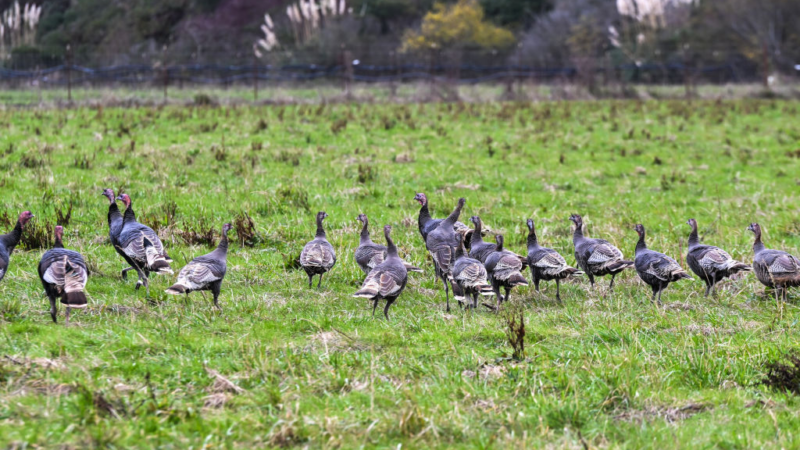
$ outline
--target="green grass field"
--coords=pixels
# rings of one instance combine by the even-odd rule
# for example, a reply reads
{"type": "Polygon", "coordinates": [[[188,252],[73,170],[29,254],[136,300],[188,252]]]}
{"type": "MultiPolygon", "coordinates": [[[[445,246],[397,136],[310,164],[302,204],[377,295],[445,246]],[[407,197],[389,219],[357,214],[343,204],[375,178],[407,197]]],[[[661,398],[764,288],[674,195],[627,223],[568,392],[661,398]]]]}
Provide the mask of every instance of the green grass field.
{"type": "Polygon", "coordinates": [[[795,102],[747,100],[731,102],[602,102],[301,106],[281,107],[30,110],[0,112],[0,229],[8,231],[25,208],[36,214],[0,288],[0,447],[228,448],[295,447],[322,448],[800,448],[798,398],[762,384],[767,364],[798,346],[798,292],[779,305],[751,274],[720,284],[717,299],[705,299],[700,279],[670,285],[661,308],[649,302],[650,290],[631,270],[620,275],[615,293],[607,294],[608,277],[592,292],[585,278],[562,285],[563,304],[555,303],[555,284],[546,284],[540,296],[526,287],[514,291],[525,305],[526,359],[512,361],[503,318],[484,310],[444,312],[444,295],[416,227],[415,192],[427,193],[434,217],[445,217],[462,195],[468,200],[462,220],[476,214],[516,252],[525,253],[526,218],[535,218],[541,241],[574,262],[569,215],[582,213],[590,236],[607,238],[632,257],[637,237],[632,225],[645,224],[649,246],[683,261],[691,216],[697,219],[705,242],[720,246],[739,260],[752,261],[750,222],[762,223],[766,246],[800,254],[800,115],[795,102]],[[152,301],[118,275],[125,264],[108,242],[106,187],[130,193],[140,221],[159,229],[176,267],[214,247],[223,222],[236,221],[219,312],[211,308],[211,295],[191,294],[189,302],[162,293],[175,279],[156,275],[151,281],[152,301]],[[372,318],[367,300],[351,298],[364,276],[353,260],[361,211],[370,217],[374,241],[382,242],[380,227],[389,224],[405,258],[426,270],[414,275],[387,320],[372,318]],[[57,221],[65,224],[65,246],[83,252],[93,273],[88,285],[90,307],[73,315],[70,327],[51,322],[36,267],[57,221]],[[306,288],[307,277],[293,262],[314,232],[314,213],[328,211],[327,234],[338,253],[338,262],[319,290],[306,288]],[[253,219],[255,234],[245,232],[246,214],[253,219]]]}

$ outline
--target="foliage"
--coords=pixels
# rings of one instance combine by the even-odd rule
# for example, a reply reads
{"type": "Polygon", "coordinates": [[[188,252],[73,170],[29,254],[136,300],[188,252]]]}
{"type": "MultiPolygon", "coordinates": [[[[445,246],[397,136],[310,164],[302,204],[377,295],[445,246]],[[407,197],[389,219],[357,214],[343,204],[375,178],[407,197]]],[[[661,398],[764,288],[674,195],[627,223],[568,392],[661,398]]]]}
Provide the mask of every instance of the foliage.
{"type": "Polygon", "coordinates": [[[552,0],[480,0],[480,3],[489,19],[498,24],[506,27],[521,28],[528,28],[535,22],[537,17],[552,8],[552,0]]]}
{"type": "Polygon", "coordinates": [[[405,52],[414,51],[427,51],[433,49],[444,49],[456,47],[472,47],[504,49],[514,44],[514,37],[511,32],[501,27],[493,25],[485,19],[483,9],[476,0],[459,0],[456,4],[448,5],[441,3],[435,4],[433,10],[424,16],[420,30],[407,30],[404,35],[401,50],[405,52]]]}

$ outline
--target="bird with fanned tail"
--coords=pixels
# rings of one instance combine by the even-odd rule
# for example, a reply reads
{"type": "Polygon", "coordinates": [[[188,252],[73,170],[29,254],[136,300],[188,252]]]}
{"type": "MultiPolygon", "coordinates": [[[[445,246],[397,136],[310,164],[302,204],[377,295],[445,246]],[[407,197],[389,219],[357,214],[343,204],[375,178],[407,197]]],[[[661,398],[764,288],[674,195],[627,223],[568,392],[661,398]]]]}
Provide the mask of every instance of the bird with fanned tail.
{"type": "Polygon", "coordinates": [[[121,230],[118,237],[118,247],[122,250],[121,254],[128,264],[136,270],[139,278],[135,286],[137,290],[144,284],[149,298],[149,273],[164,274],[173,274],[170,264],[171,260],[167,255],[162,243],[155,232],[149,227],[138,222],[133,212],[131,199],[128,194],[121,194],[117,199],[123,202],[126,206],[121,230]]]}
{"type": "Polygon", "coordinates": [[[56,226],[54,232],[55,240],[53,248],[44,253],[38,265],[38,273],[46,294],[50,302],[50,312],[53,322],[57,324],[57,306],[56,299],[60,297],[60,302],[65,305],[65,325],[69,325],[71,309],[81,309],[87,307],[87,298],[84,290],[90,274],[82,255],[76,251],[65,249],[63,245],[63,226],[56,226]]]}
{"type": "Polygon", "coordinates": [[[195,258],[179,271],[176,283],[164,292],[174,295],[187,295],[191,292],[208,290],[212,292],[214,306],[221,310],[218,301],[222,284],[227,268],[227,256],[229,243],[227,235],[232,228],[231,223],[225,223],[222,228],[222,236],[216,249],[210,253],[195,258]]]}
{"type": "Polygon", "coordinates": [[[561,303],[560,290],[560,281],[569,277],[582,275],[583,272],[575,268],[569,266],[563,256],[554,249],[543,247],[539,244],[535,229],[535,225],[533,219],[528,219],[526,223],[529,230],[527,241],[527,260],[531,270],[532,278],[536,291],[539,292],[539,282],[545,281],[555,280],[557,288],[556,299],[561,303]]]}
{"type": "Polygon", "coordinates": [[[608,241],[601,239],[585,238],[583,232],[583,218],[577,214],[572,214],[569,219],[576,227],[573,236],[576,261],[584,273],[588,276],[591,286],[594,287],[594,276],[612,275],[608,290],[613,291],[615,276],[627,268],[634,266],[634,261],[625,260],[622,252],[608,241]]]}
{"type": "Polygon", "coordinates": [[[784,251],[766,248],[762,241],[762,231],[759,223],[751,223],[748,228],[755,236],[753,247],[754,252],[753,269],[759,281],[767,287],[775,289],[776,300],[786,300],[788,296],[788,288],[800,286],[800,259],[784,251]]]}
{"type": "Polygon", "coordinates": [[[695,218],[690,218],[686,223],[691,226],[691,232],[688,239],[688,251],[686,260],[690,268],[698,277],[704,281],[706,285],[705,296],[708,297],[710,293],[714,293],[714,287],[718,282],[739,272],[744,272],[753,270],[751,266],[733,259],[726,251],[714,246],[701,244],[698,235],[698,226],[695,218]]]}
{"type": "MultiPolygon", "coordinates": [[[[355,261],[366,275],[378,265],[384,261],[387,255],[387,247],[373,242],[370,237],[368,225],[368,217],[362,213],[356,219],[362,223],[362,229],[360,233],[360,238],[359,245],[355,251],[355,261]]],[[[414,272],[421,272],[423,270],[404,261],[407,271],[414,272]]]]}
{"type": "Polygon", "coordinates": [[[384,234],[387,244],[387,255],[384,261],[371,270],[359,290],[352,296],[360,298],[366,298],[373,301],[372,313],[373,317],[380,299],[386,299],[384,311],[385,317],[388,321],[388,310],[405,288],[407,281],[407,271],[404,262],[399,258],[396,245],[390,237],[392,227],[387,224],[384,228],[384,234]]]}
{"type": "Polygon", "coordinates": [[[637,224],[634,228],[639,236],[635,249],[635,268],[640,278],[652,288],[652,301],[661,304],[661,294],[667,288],[670,283],[678,281],[682,279],[691,279],[691,276],[672,258],[662,253],[648,249],[645,240],[645,229],[642,224],[637,224]]]}
{"type": "Polygon", "coordinates": [[[318,287],[320,289],[323,275],[332,269],[336,262],[336,254],[332,245],[328,242],[323,225],[324,219],[328,217],[327,213],[321,211],[316,214],[316,229],[315,238],[307,243],[302,250],[300,257],[300,264],[308,276],[309,280],[309,289],[313,285],[313,276],[319,275],[318,287]]]}
{"type": "Polygon", "coordinates": [[[23,230],[26,225],[34,216],[30,211],[24,211],[19,216],[14,228],[8,233],[0,236],[0,281],[2,281],[7,273],[10,263],[10,256],[20,241],[22,236],[23,230]]]}

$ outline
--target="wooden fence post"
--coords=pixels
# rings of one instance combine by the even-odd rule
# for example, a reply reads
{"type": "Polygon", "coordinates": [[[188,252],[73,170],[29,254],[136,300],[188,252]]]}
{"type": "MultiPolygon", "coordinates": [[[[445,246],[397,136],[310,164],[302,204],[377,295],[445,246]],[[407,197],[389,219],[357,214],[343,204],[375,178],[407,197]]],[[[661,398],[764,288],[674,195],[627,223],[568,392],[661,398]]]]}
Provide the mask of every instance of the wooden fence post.
{"type": "Polygon", "coordinates": [[[71,81],[72,59],[72,51],[71,46],[69,43],[66,47],[66,56],[67,62],[66,66],[67,76],[68,100],[69,104],[72,102],[71,87],[71,81]]]}
{"type": "Polygon", "coordinates": [[[253,88],[254,102],[257,102],[258,98],[258,58],[254,53],[253,58],[253,69],[252,73],[253,81],[253,88]]]}

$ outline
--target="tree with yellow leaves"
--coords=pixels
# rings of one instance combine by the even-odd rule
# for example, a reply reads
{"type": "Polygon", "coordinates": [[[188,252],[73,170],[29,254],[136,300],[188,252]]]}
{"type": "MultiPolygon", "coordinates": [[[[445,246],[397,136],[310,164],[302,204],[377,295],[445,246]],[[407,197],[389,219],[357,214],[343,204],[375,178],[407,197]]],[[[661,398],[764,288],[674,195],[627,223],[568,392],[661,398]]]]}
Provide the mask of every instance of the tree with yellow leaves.
{"type": "Polygon", "coordinates": [[[401,51],[406,52],[473,47],[500,49],[507,48],[514,44],[515,38],[511,32],[503,28],[494,25],[485,20],[484,12],[477,0],[460,0],[456,3],[449,5],[441,3],[436,3],[433,9],[424,16],[420,30],[407,30],[403,37],[401,51]]]}

